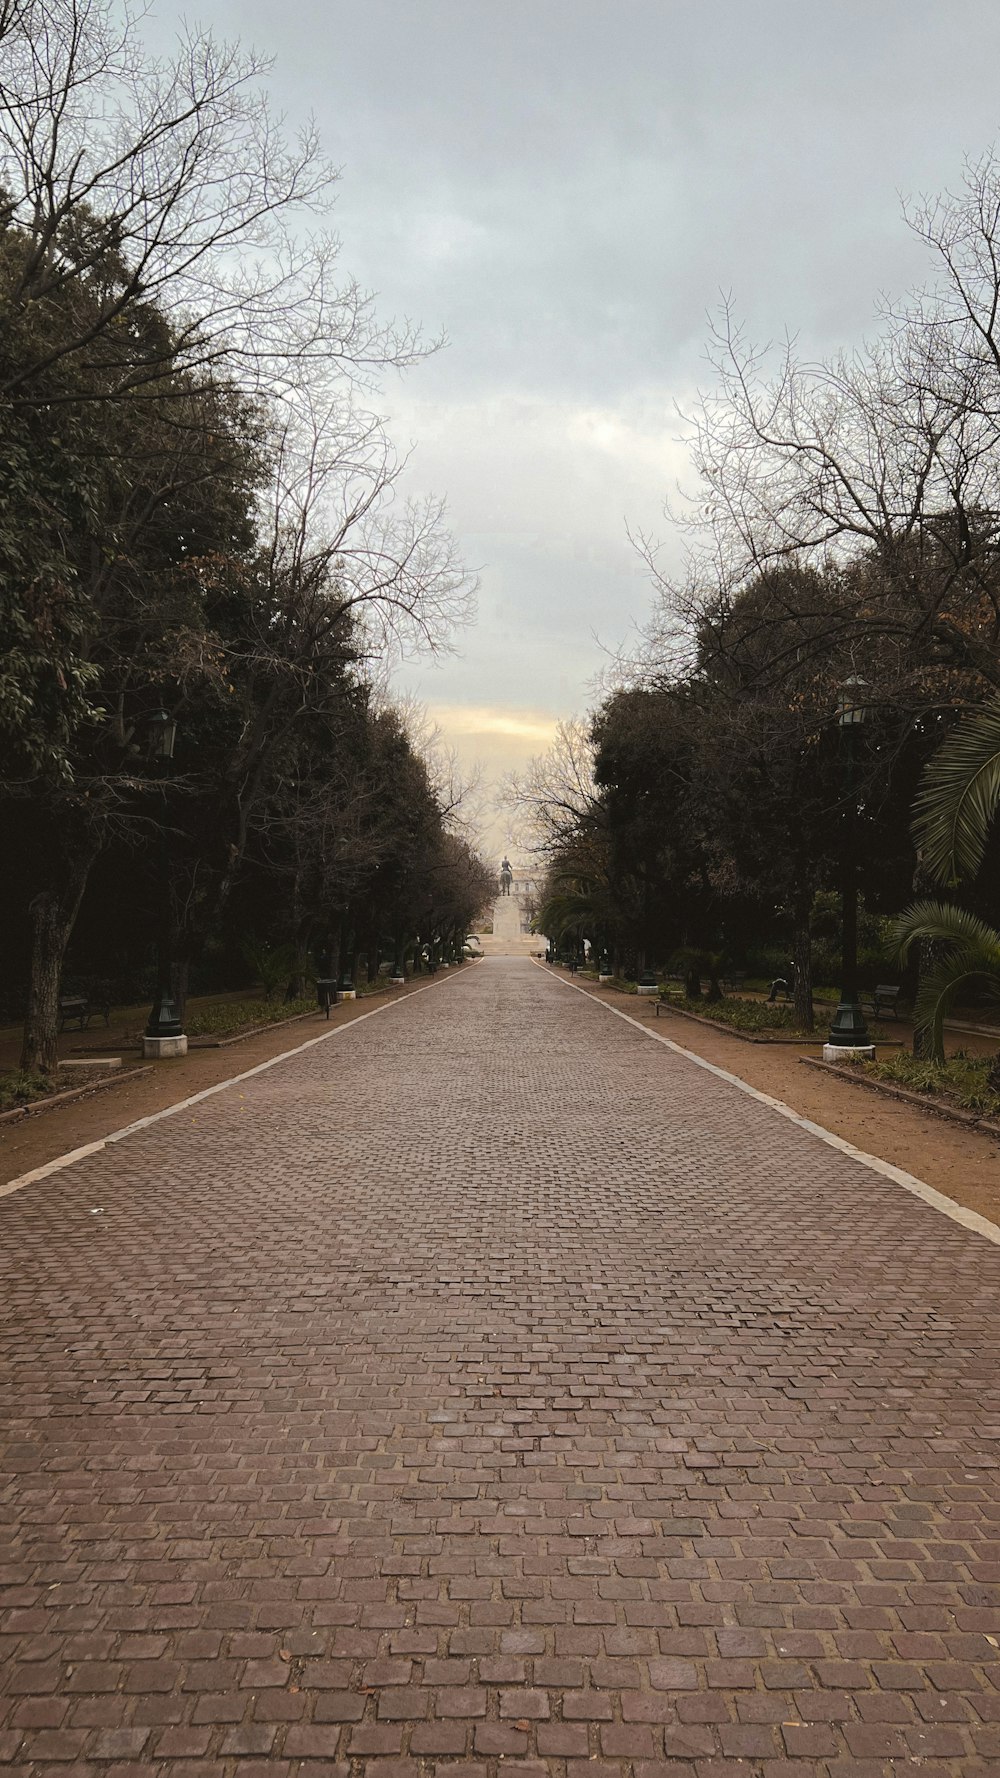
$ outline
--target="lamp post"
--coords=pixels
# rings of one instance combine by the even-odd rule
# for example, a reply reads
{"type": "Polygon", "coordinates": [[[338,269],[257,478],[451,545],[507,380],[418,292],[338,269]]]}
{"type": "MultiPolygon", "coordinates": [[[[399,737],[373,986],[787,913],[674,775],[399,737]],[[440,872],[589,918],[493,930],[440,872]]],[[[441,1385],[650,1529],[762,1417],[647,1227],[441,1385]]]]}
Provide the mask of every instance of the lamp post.
{"type": "Polygon", "coordinates": [[[146,725],[147,757],[160,773],[161,808],[160,925],[157,946],[157,988],[143,1039],[143,1057],[154,1059],[182,1056],[187,1053],[187,1041],[173,996],[171,976],[170,865],[167,817],[166,776],[173,756],[177,730],[176,721],[161,707],[149,717],[146,725]]]}
{"type": "Polygon", "coordinates": [[[857,976],[857,813],[856,758],[857,734],[867,715],[865,696],[867,683],[857,675],[851,675],[843,682],[838,699],[838,722],[844,753],[845,817],[842,859],[842,981],[840,999],[823,1052],[824,1060],[842,1060],[845,1054],[874,1058],[875,1053],[858,995],[857,976]]]}
{"type": "Polygon", "coordinates": [[[401,928],[397,926],[394,938],[394,960],[389,980],[392,985],[403,985],[405,981],[405,936],[401,928]]]}
{"type": "Polygon", "coordinates": [[[342,958],[342,968],[337,993],[338,1002],[356,999],[355,974],[356,961],[355,954],[355,935],[352,927],[348,933],[346,943],[342,958]]]}

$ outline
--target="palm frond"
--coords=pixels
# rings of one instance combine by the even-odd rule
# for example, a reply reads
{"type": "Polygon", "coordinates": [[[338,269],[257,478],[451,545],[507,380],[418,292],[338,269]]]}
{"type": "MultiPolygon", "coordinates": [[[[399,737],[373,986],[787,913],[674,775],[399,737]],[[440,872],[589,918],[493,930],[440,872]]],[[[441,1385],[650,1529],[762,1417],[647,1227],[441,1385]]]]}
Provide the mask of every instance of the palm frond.
{"type": "Polygon", "coordinates": [[[943,1030],[945,1017],[960,989],[975,980],[985,982],[994,994],[1000,997],[1000,947],[989,950],[974,947],[956,952],[933,963],[922,977],[914,1010],[914,1023],[916,1030],[928,1032],[932,1058],[936,1061],[944,1061],[943,1030]]]}
{"type": "Polygon", "coordinates": [[[913,835],[925,865],[941,882],[954,881],[960,874],[974,875],[980,866],[992,822],[1000,808],[1000,697],[996,697],[960,722],[925,767],[914,808],[913,835]]]}
{"type": "Polygon", "coordinates": [[[891,939],[897,955],[904,962],[910,948],[914,943],[927,940],[948,945],[953,949],[974,950],[993,957],[993,967],[1000,967],[1000,933],[985,921],[966,910],[948,903],[928,899],[915,903],[900,916],[892,930],[891,939]]]}
{"type": "Polygon", "coordinates": [[[539,911],[537,922],[540,929],[558,943],[566,933],[594,921],[595,910],[593,898],[584,893],[563,893],[550,896],[539,911]]]}

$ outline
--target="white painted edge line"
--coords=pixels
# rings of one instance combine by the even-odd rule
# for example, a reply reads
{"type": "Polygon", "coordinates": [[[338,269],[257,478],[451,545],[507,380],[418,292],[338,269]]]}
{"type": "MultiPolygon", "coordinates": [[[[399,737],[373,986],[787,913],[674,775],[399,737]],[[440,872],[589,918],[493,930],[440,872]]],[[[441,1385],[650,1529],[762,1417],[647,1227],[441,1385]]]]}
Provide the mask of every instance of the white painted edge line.
{"type": "Polygon", "coordinates": [[[662,1044],[674,1053],[728,1083],[838,1151],[908,1191],[965,1228],[1000,1246],[1000,1227],[985,1217],[960,1205],[917,1177],[861,1149],[799,1113],[785,1103],[759,1090],[740,1077],[687,1049],[575,983],[551,975],[556,985],[580,992],[590,1001],[630,1024],[645,1036],[662,1044]]]}
{"type": "Polygon", "coordinates": [[[434,981],[358,1015],[342,1024],[232,1077],[208,1087],[169,1106],[135,1121],[95,1141],[66,1153],[0,1186],[0,1198],[8,1196],[24,1187],[65,1169],[103,1149],[259,1074],[322,1043],[342,1035],[367,1019],[398,1007],[421,994],[461,978],[459,973],[434,981]]]}

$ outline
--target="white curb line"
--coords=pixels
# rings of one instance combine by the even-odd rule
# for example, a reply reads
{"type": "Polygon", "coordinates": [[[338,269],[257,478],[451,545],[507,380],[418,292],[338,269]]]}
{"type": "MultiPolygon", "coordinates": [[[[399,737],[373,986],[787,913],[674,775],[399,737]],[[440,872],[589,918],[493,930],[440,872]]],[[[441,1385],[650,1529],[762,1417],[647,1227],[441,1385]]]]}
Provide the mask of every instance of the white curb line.
{"type": "Polygon", "coordinates": [[[581,993],[591,1002],[627,1022],[647,1037],[661,1043],[672,1052],[730,1084],[830,1146],[915,1195],[952,1220],[996,1245],[1000,1245],[1000,1227],[981,1215],[960,1205],[915,1176],[861,1149],[802,1115],[785,1103],[759,1090],[738,1076],[685,1048],[573,982],[551,974],[550,979],[558,985],[581,993]]]}
{"type": "Polygon", "coordinates": [[[460,979],[460,970],[456,975],[428,983],[395,1000],[391,1000],[266,1061],[121,1128],[100,1139],[66,1153],[0,1186],[0,1198],[10,1195],[22,1188],[52,1175],[129,1136],[271,1068],[318,1045],[341,1035],[367,1019],[397,1007],[422,993],[460,979]]]}

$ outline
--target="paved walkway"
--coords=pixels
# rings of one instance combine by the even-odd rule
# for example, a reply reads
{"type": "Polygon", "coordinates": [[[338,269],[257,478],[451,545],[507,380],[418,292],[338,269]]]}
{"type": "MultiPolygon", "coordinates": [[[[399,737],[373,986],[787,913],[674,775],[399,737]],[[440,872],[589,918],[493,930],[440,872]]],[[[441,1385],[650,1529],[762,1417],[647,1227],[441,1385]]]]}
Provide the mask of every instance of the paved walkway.
{"type": "Polygon", "coordinates": [[[14,1417],[0,1480],[3,1609],[0,1751],[16,1772],[254,1778],[452,1773],[453,1778],[682,1778],[879,1778],[1000,1772],[1000,1671],[998,1249],[522,960],[490,959],[282,1064],[0,1202],[1,1401],[14,1417]]]}

